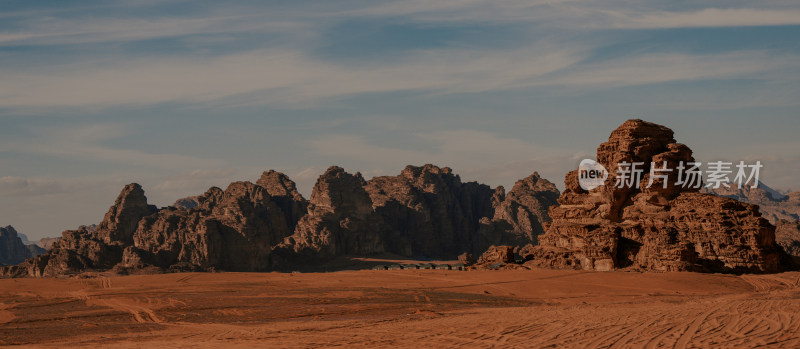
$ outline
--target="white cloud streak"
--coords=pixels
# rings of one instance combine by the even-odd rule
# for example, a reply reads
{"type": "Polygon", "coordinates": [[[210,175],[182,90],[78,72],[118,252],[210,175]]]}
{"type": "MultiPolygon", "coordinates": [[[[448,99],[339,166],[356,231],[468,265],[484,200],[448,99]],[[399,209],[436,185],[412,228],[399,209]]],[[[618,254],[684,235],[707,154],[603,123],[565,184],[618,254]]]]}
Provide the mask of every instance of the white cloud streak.
{"type": "Polygon", "coordinates": [[[800,25],[800,10],[768,10],[745,8],[733,8],[729,9],[715,8],[707,8],[696,11],[678,12],[670,12],[662,11],[627,14],[623,12],[616,13],[610,25],[615,28],[636,29],[659,28],[682,28],[705,27],[730,27],[800,25]]]}
{"type": "Polygon", "coordinates": [[[123,124],[95,124],[90,126],[83,126],[71,128],[44,128],[35,130],[33,138],[24,141],[6,140],[0,141],[0,151],[32,155],[46,155],[64,157],[80,160],[94,161],[109,164],[118,164],[136,166],[143,166],[149,168],[170,169],[192,167],[220,166],[225,163],[218,159],[212,159],[179,154],[155,153],[132,149],[112,147],[103,142],[129,135],[129,128],[123,124]]]}

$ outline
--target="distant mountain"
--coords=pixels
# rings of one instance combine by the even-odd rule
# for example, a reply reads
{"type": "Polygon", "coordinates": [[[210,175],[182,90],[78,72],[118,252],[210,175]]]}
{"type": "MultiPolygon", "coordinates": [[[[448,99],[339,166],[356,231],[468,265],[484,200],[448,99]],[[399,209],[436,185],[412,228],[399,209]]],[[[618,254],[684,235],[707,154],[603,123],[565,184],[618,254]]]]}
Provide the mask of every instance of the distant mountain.
{"type": "Polygon", "coordinates": [[[36,244],[27,244],[26,246],[30,252],[31,253],[31,257],[35,257],[43,254],[47,251],[46,249],[41,247],[36,244]]]}
{"type": "Polygon", "coordinates": [[[785,195],[775,190],[760,182],[757,188],[753,188],[746,186],[740,189],[733,185],[729,188],[721,187],[717,189],[703,189],[707,192],[721,196],[732,198],[747,203],[758,205],[763,216],[775,225],[781,220],[792,221],[796,221],[800,220],[800,192],[791,192],[785,195]]]}
{"type": "Polygon", "coordinates": [[[32,250],[25,245],[20,237],[18,232],[11,226],[0,227],[0,264],[11,265],[16,265],[33,256],[32,250]]]}
{"type": "Polygon", "coordinates": [[[38,246],[46,250],[50,249],[53,245],[55,243],[60,240],[60,237],[56,237],[54,238],[43,238],[39,240],[36,244],[38,246]]]}
{"type": "Polygon", "coordinates": [[[20,240],[26,245],[31,244],[31,243],[25,234],[21,233],[18,232],[17,234],[20,240]]]}
{"type": "Polygon", "coordinates": [[[171,206],[173,206],[179,209],[188,210],[199,207],[199,202],[198,200],[199,196],[191,196],[189,197],[183,198],[176,200],[176,202],[171,206]]]}

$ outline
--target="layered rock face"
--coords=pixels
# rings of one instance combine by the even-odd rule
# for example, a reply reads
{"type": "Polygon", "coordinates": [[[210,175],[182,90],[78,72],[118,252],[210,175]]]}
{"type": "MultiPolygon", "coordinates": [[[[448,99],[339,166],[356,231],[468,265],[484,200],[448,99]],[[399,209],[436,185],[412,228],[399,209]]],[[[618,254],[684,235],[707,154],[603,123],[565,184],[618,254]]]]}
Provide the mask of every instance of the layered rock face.
{"type": "Polygon", "coordinates": [[[481,265],[504,264],[508,264],[515,263],[514,247],[505,245],[506,246],[490,246],[484,254],[480,256],[476,264],[481,265]]]}
{"type": "Polygon", "coordinates": [[[796,221],[790,221],[782,220],[777,223],[776,232],[776,242],[783,247],[785,251],[791,255],[800,257],[800,222],[796,221]]]}
{"type": "Polygon", "coordinates": [[[318,258],[328,258],[345,254],[372,254],[384,251],[384,243],[379,218],[373,214],[370,198],[364,189],[365,181],[360,173],[350,174],[340,167],[333,166],[321,175],[314,187],[308,207],[308,213],[299,220],[295,233],[284,242],[283,247],[288,248],[303,256],[318,258]]]}
{"type": "Polygon", "coordinates": [[[94,229],[84,226],[76,230],[63,231],[61,238],[45,253],[30,259],[16,266],[0,270],[0,274],[7,276],[52,276],[79,272],[84,270],[101,269],[109,269],[121,262],[123,249],[132,244],[134,231],[142,218],[155,212],[156,208],[148,204],[142,188],[137,184],[130,184],[124,187],[114,204],[106,214],[102,222],[94,229]]]}
{"type": "Polygon", "coordinates": [[[493,244],[530,243],[541,228],[544,212],[559,194],[554,185],[535,174],[520,181],[506,196],[502,187],[495,189],[474,182],[464,183],[448,168],[426,165],[421,167],[407,166],[399,176],[377,177],[367,182],[359,173],[351,174],[338,167],[332,167],[319,177],[309,201],[304,199],[290,179],[280,172],[266,171],[256,183],[234,182],[225,189],[212,188],[202,195],[178,200],[175,205],[158,210],[148,203],[143,190],[137,183],[124,188],[99,225],[65,231],[47,252],[17,266],[0,269],[0,276],[53,276],[91,270],[113,270],[127,272],[146,269],[160,271],[208,270],[263,271],[317,263],[340,255],[366,255],[389,252],[404,256],[455,258],[462,252],[481,253],[493,244]]]}
{"type": "Polygon", "coordinates": [[[235,182],[224,191],[213,187],[197,199],[199,206],[188,210],[171,207],[159,210],[148,204],[142,188],[136,183],[126,186],[96,229],[85,227],[62,233],[62,237],[43,255],[29,259],[20,265],[0,270],[0,274],[7,276],[51,276],[75,273],[87,270],[105,270],[114,268],[120,271],[147,268],[185,270],[243,270],[252,271],[265,270],[270,266],[269,257],[272,247],[291,234],[296,224],[291,218],[295,213],[281,209],[286,197],[300,197],[292,183],[281,196],[271,196],[267,188],[247,182],[235,182]]]}
{"type": "Polygon", "coordinates": [[[741,188],[734,186],[727,188],[723,186],[717,189],[709,190],[708,192],[718,195],[732,198],[747,203],[758,205],[760,211],[764,217],[777,227],[776,234],[776,242],[783,247],[787,253],[796,256],[800,256],[800,211],[800,192],[790,192],[786,196],[770,188],[761,182],[756,188],[752,188],[748,185],[741,188]]]}
{"type": "Polygon", "coordinates": [[[565,183],[566,189],[558,199],[559,205],[551,208],[549,214],[553,220],[546,232],[539,237],[539,246],[527,250],[533,264],[554,267],[596,270],[608,270],[629,267],[647,270],[688,270],[718,272],[779,272],[788,262],[787,256],[775,242],[775,227],[761,216],[757,206],[714,195],[698,193],[698,189],[691,189],[676,185],[678,163],[693,161],[692,152],[687,146],[675,142],[672,129],[640,120],[629,120],[612,133],[608,141],[600,145],[597,151],[597,159],[610,173],[604,185],[588,191],[582,189],[579,184],[577,170],[567,173],[565,183]],[[618,166],[622,162],[644,162],[640,189],[633,186],[617,187],[616,179],[618,166]],[[673,172],[655,172],[666,177],[654,177],[652,186],[648,187],[651,161],[662,169],[664,161],[673,172]]]}
{"type": "Polygon", "coordinates": [[[494,244],[530,243],[541,230],[542,219],[548,207],[554,203],[559,194],[554,185],[536,174],[518,182],[508,196],[500,186],[496,189],[474,182],[465,183],[447,167],[441,168],[429,164],[422,166],[408,166],[397,176],[384,176],[365,181],[360,174],[351,175],[338,167],[331,167],[319,178],[311,197],[308,213],[298,224],[298,228],[283,246],[292,247],[295,252],[319,257],[347,254],[369,254],[388,252],[410,257],[453,258],[464,252],[481,253],[494,244]]]}
{"type": "Polygon", "coordinates": [[[453,258],[464,252],[480,253],[489,246],[482,242],[477,233],[481,226],[480,220],[484,217],[491,217],[493,212],[492,199],[495,193],[490,187],[473,182],[462,183],[460,177],[447,167],[441,168],[431,165],[426,165],[421,167],[408,166],[397,176],[376,177],[368,182],[365,189],[369,194],[376,215],[380,217],[385,227],[385,240],[389,251],[408,256],[445,257],[453,258]]]}
{"type": "Polygon", "coordinates": [[[32,257],[32,251],[24,244],[17,231],[11,226],[0,227],[0,265],[16,265],[31,257],[32,257]]]}
{"type": "Polygon", "coordinates": [[[502,187],[497,188],[493,204],[494,210],[493,218],[489,221],[486,217],[481,221],[484,226],[491,226],[491,229],[481,229],[482,237],[494,232],[495,236],[487,238],[484,244],[491,242],[491,244],[506,244],[514,246],[523,246],[529,243],[536,244],[538,235],[544,233],[543,224],[550,221],[548,211],[550,207],[556,205],[560,193],[554,184],[540,177],[537,171],[527,178],[517,181],[511,191],[503,198],[502,187]]]}
{"type": "MultiPolygon", "coordinates": [[[[296,223],[292,218],[292,212],[287,212],[281,207],[286,197],[292,195],[272,196],[265,187],[248,182],[236,182],[229,185],[224,191],[218,188],[212,188],[197,198],[198,207],[190,209],[166,208],[141,220],[133,237],[134,245],[126,249],[122,267],[139,268],[146,264],[181,270],[200,270],[263,271],[271,267],[270,256],[272,248],[291,233],[296,223]]],[[[292,190],[298,195],[292,184],[292,190]]]]}

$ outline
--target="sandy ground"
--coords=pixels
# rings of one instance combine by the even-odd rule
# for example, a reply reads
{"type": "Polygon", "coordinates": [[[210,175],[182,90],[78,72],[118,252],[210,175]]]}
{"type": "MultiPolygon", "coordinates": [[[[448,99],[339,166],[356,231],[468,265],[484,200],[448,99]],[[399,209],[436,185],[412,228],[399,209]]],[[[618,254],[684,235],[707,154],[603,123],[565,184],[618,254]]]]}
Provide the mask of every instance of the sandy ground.
{"type": "Polygon", "coordinates": [[[684,347],[800,347],[800,273],[737,276],[682,273],[588,272],[540,270],[476,271],[410,270],[368,271],[299,274],[263,273],[199,273],[59,279],[0,279],[0,344],[57,347],[313,347],[337,345],[347,347],[612,347],[684,347]]]}

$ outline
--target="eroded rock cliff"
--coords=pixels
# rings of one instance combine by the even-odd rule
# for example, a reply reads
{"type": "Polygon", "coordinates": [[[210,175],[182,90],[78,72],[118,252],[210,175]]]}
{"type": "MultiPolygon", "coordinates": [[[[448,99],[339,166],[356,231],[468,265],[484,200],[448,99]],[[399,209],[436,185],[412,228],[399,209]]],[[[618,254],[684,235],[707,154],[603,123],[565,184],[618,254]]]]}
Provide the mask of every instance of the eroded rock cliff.
{"type": "Polygon", "coordinates": [[[558,200],[560,205],[552,207],[549,213],[553,220],[546,232],[539,237],[539,246],[528,250],[533,264],[554,267],[596,270],[609,270],[626,267],[648,270],[689,270],[719,272],[776,272],[784,269],[789,262],[787,256],[775,242],[775,227],[762,217],[757,206],[714,195],[698,193],[698,189],[676,185],[678,172],[658,173],[667,177],[655,178],[649,189],[651,161],[661,168],[665,161],[668,169],[676,169],[680,161],[693,162],[692,152],[688,147],[675,141],[672,130],[663,126],[639,120],[628,120],[612,133],[608,141],[600,145],[597,151],[597,161],[610,171],[606,184],[586,192],[579,184],[577,170],[566,174],[565,189],[558,200]],[[618,165],[622,162],[643,162],[644,166],[639,188],[628,186],[619,187],[616,180],[618,165]]]}
{"type": "Polygon", "coordinates": [[[351,174],[339,167],[331,167],[319,177],[309,201],[305,199],[286,175],[273,171],[264,172],[256,183],[234,182],[224,190],[214,187],[201,195],[179,200],[173,205],[159,210],[148,203],[143,190],[137,183],[124,188],[99,225],[65,231],[47,252],[17,266],[0,269],[0,276],[54,276],[92,270],[114,270],[119,272],[208,270],[263,271],[317,263],[342,255],[369,255],[386,252],[411,257],[454,258],[464,252],[479,254],[492,245],[532,243],[542,227],[543,214],[559,194],[554,185],[535,174],[518,182],[507,196],[502,187],[496,189],[474,182],[464,183],[449,167],[426,166],[407,166],[398,176],[377,177],[367,182],[359,173],[351,174]]]}
{"type": "Polygon", "coordinates": [[[17,231],[11,226],[4,227],[0,227],[0,265],[16,265],[31,257],[32,257],[32,251],[24,244],[17,231]]]}

